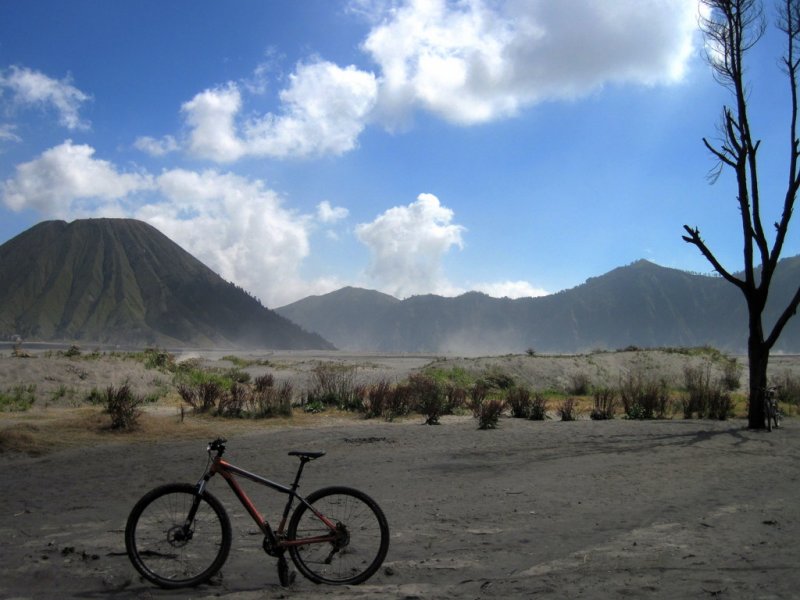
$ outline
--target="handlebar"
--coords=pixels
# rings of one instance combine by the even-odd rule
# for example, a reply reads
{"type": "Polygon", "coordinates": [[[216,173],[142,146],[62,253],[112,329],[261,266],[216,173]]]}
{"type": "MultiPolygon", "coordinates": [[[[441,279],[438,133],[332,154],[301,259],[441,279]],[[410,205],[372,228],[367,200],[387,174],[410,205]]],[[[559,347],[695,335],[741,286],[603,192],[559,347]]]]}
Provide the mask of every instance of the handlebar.
{"type": "Polygon", "coordinates": [[[216,452],[218,457],[221,457],[226,449],[225,444],[227,440],[220,437],[208,443],[207,451],[210,455],[212,452],[216,452]]]}

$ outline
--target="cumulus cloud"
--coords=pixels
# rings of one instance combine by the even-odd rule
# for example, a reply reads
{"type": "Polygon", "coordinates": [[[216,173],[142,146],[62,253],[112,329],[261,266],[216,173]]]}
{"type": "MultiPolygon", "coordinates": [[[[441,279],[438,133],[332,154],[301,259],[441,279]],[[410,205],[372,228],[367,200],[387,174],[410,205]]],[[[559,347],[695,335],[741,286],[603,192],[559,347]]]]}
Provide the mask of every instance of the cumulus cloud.
{"type": "Polygon", "coordinates": [[[448,295],[454,288],[444,277],[442,262],[444,255],[453,247],[463,247],[462,235],[466,228],[452,222],[454,217],[453,211],[441,205],[439,199],[433,194],[424,193],[419,195],[416,201],[408,205],[390,208],[370,223],[359,224],[356,228],[356,236],[370,251],[372,261],[367,274],[391,294],[402,297],[418,293],[438,293],[448,295]]]}
{"type": "MultiPolygon", "coordinates": [[[[226,164],[247,156],[289,158],[339,155],[354,149],[363,130],[371,123],[380,123],[391,130],[406,123],[416,111],[425,111],[458,125],[473,125],[510,117],[539,102],[583,97],[608,84],[657,85],[680,81],[697,44],[697,18],[703,0],[572,0],[565,2],[542,0],[351,0],[349,10],[371,22],[371,28],[360,48],[373,63],[376,73],[352,65],[344,67],[319,58],[299,62],[278,95],[279,109],[265,114],[245,111],[246,94],[261,96],[268,90],[267,75],[274,70],[273,57],[257,67],[251,77],[204,90],[181,106],[189,132],[186,148],[194,156],[226,164]]],[[[174,139],[140,138],[136,147],[155,155],[174,149],[174,139]]]]}
{"type": "Polygon", "coordinates": [[[102,209],[108,213],[119,213],[118,202],[132,193],[153,188],[153,179],[148,174],[119,172],[110,162],[94,158],[95,148],[67,141],[46,151],[39,157],[31,161],[17,165],[14,177],[4,182],[0,188],[4,203],[15,212],[28,207],[51,217],[65,218],[102,209]]]}
{"type": "Polygon", "coordinates": [[[317,217],[322,223],[329,224],[334,223],[343,219],[349,215],[348,209],[341,207],[333,207],[330,202],[325,200],[317,205],[317,217]]]}
{"type": "Polygon", "coordinates": [[[90,96],[73,86],[69,77],[61,80],[54,79],[38,71],[21,67],[13,66],[5,73],[0,73],[0,88],[4,88],[10,91],[12,102],[17,105],[24,106],[39,106],[45,108],[55,109],[59,117],[59,124],[71,130],[87,129],[89,125],[88,121],[82,120],[79,113],[82,104],[90,100],[90,96]]]}
{"type": "MultiPolygon", "coordinates": [[[[181,169],[168,170],[158,175],[122,172],[110,162],[96,158],[94,147],[67,142],[46,151],[34,160],[18,166],[13,177],[0,184],[0,198],[12,210],[33,209],[46,218],[70,219],[97,216],[133,217],[149,222],[226,279],[252,292],[269,306],[278,306],[310,294],[325,293],[342,286],[334,277],[305,281],[299,274],[300,265],[310,252],[310,237],[315,216],[299,214],[285,207],[279,196],[261,181],[212,170],[197,172],[181,169]]],[[[335,208],[329,207],[332,214],[339,214],[335,208]]]]}
{"type": "Polygon", "coordinates": [[[238,85],[231,83],[224,87],[206,90],[181,107],[190,128],[189,149],[193,155],[221,162],[230,162],[245,156],[266,156],[278,158],[341,154],[354,148],[377,99],[377,83],[374,75],[351,66],[342,68],[324,60],[299,65],[289,79],[289,86],[280,92],[281,110],[278,114],[269,113],[238,123],[243,99],[238,85]]]}
{"type": "Polygon", "coordinates": [[[457,124],[481,123],[515,114],[523,107],[543,101],[579,97],[611,82],[649,85],[679,81],[694,50],[699,0],[572,0],[568,3],[543,0],[468,1],[453,3],[446,0],[408,0],[392,10],[389,17],[373,28],[362,46],[381,68],[380,107],[386,117],[397,120],[418,107],[457,124]]]}
{"type": "Polygon", "coordinates": [[[237,138],[235,118],[241,107],[242,102],[240,92],[234,84],[230,84],[225,87],[205,90],[183,105],[182,110],[191,129],[188,146],[189,151],[199,157],[222,162],[231,162],[241,157],[246,152],[243,143],[237,138]]]}

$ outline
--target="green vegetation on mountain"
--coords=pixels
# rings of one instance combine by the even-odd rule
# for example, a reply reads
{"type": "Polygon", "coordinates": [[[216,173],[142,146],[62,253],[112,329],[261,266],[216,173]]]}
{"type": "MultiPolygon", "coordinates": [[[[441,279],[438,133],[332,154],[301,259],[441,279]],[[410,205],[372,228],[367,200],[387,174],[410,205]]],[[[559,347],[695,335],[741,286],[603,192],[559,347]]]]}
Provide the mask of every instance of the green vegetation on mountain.
{"type": "Polygon", "coordinates": [[[219,276],[150,225],[131,219],[87,219],[67,223],[63,221],[42,222],[0,246],[0,340],[20,335],[24,340],[63,341],[127,345],[151,345],[205,347],[243,347],[297,349],[327,349],[333,347],[318,335],[307,332],[262,305],[254,298],[219,276]]]}

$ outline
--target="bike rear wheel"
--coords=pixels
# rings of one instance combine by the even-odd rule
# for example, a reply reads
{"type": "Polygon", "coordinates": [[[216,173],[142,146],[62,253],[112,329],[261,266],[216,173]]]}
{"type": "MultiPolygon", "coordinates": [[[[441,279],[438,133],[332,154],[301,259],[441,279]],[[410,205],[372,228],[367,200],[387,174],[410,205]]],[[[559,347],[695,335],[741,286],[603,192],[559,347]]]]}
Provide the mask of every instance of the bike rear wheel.
{"type": "MultiPolygon", "coordinates": [[[[318,490],[307,497],[306,501],[336,526],[337,540],[333,542],[311,543],[298,546],[289,546],[289,553],[298,570],[306,577],[316,583],[335,584],[358,584],[368,579],[379,569],[387,554],[389,543],[389,529],[387,520],[377,503],[363,492],[348,487],[331,487],[318,490]]],[[[301,503],[291,517],[287,532],[287,541],[331,535],[331,529],[305,504],[301,503]]]]}
{"type": "Polygon", "coordinates": [[[190,484],[168,484],[150,491],[135,505],[128,519],[125,534],[126,550],[133,565],[142,576],[161,587],[173,589],[198,585],[207,581],[222,567],[229,553],[232,536],[229,518],[220,502],[206,490],[198,497],[195,486],[190,484]],[[197,508],[193,521],[187,524],[187,519],[196,500],[197,508]]]}

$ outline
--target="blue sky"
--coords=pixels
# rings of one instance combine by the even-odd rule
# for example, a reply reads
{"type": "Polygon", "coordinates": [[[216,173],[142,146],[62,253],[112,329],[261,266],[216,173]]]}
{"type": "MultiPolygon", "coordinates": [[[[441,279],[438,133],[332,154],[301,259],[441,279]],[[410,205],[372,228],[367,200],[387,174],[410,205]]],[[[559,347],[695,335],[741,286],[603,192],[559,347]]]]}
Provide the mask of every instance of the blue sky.
{"type": "MultiPolygon", "coordinates": [[[[42,220],[131,216],[151,223],[227,279],[247,289],[272,307],[353,284],[403,297],[424,293],[455,295],[472,289],[513,297],[553,293],[642,258],[670,267],[709,273],[707,261],[681,239],[683,224],[695,226],[731,271],[742,267],[740,223],[730,173],[711,186],[705,177],[715,164],[701,140],[714,137],[727,92],[712,79],[697,28],[698,0],[379,0],[274,2],[190,0],[91,0],[0,2],[0,244],[42,220]]],[[[776,65],[784,42],[772,26],[748,57],[753,127],[760,139],[765,222],[777,220],[786,173],[788,84],[776,65]]],[[[797,235],[791,231],[784,256],[800,253],[797,235]]]]}

